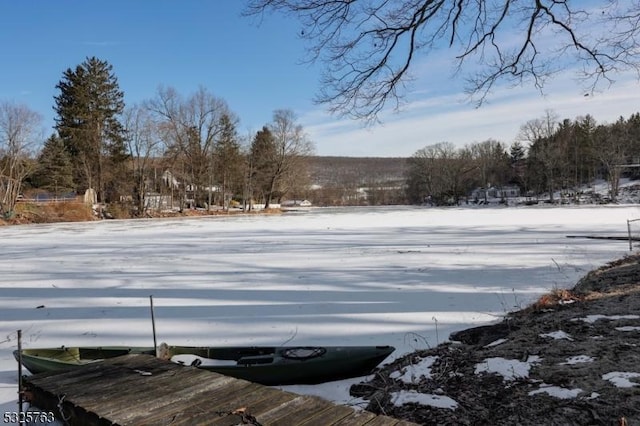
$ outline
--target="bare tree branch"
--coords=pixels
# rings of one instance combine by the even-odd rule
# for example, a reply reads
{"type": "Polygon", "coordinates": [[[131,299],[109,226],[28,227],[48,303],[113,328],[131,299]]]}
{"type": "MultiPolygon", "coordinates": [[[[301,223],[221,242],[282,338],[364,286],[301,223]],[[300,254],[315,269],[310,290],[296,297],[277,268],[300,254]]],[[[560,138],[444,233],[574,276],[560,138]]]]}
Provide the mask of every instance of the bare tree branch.
{"type": "Polygon", "coordinates": [[[324,72],[316,101],[328,105],[331,112],[375,122],[380,112],[389,106],[398,108],[406,95],[408,85],[415,77],[410,72],[418,57],[428,58],[435,50],[448,49],[458,73],[468,70],[467,90],[478,106],[482,104],[493,88],[502,83],[517,84],[531,84],[542,91],[547,80],[561,71],[581,65],[578,76],[590,90],[595,90],[602,82],[610,84],[617,73],[631,71],[639,75],[640,0],[608,0],[604,6],[590,9],[586,2],[562,0],[247,0],[246,16],[263,16],[268,12],[280,12],[298,17],[302,29],[299,35],[310,44],[308,61],[324,63],[324,72]]]}

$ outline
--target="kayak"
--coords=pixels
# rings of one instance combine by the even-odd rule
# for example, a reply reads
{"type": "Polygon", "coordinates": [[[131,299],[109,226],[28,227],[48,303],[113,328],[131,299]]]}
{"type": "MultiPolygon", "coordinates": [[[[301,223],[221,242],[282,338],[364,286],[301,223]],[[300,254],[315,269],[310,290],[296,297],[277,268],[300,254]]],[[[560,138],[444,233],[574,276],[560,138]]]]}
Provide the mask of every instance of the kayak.
{"type": "Polygon", "coordinates": [[[141,354],[156,355],[163,359],[266,385],[315,384],[367,375],[396,349],[390,346],[296,346],[270,347],[262,346],[240,347],[212,347],[170,346],[163,343],[156,349],[152,347],[68,347],[33,349],[23,349],[21,355],[14,350],[14,357],[21,360],[24,367],[33,374],[81,367],[109,358],[130,354],[141,354]]]}

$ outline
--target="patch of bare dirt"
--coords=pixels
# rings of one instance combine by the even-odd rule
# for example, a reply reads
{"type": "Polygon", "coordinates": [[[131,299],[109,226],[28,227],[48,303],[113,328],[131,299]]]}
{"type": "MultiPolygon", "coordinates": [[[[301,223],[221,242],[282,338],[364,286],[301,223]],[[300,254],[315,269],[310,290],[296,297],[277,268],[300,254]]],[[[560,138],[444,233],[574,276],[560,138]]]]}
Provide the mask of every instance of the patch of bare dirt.
{"type": "Polygon", "coordinates": [[[469,329],[450,335],[451,341],[431,349],[414,352],[384,367],[369,381],[351,387],[351,395],[363,397],[369,401],[367,410],[426,425],[640,425],[640,254],[624,258],[588,274],[571,290],[556,291],[543,297],[534,305],[509,315],[499,324],[469,329]],[[482,371],[490,360],[508,359],[516,365],[530,365],[528,373],[506,379],[498,373],[482,371]],[[428,395],[436,404],[427,404],[414,402],[399,404],[396,396],[402,391],[428,395]],[[430,356],[434,360],[427,375],[411,375],[412,368],[430,356]],[[437,401],[456,401],[456,408],[436,408],[437,401]]]}

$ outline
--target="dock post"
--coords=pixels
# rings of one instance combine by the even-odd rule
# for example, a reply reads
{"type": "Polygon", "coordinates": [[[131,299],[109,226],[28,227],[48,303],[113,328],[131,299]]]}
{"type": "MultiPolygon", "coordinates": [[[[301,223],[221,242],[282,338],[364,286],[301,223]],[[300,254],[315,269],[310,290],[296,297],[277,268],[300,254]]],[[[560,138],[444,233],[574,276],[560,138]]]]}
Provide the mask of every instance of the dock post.
{"type": "Polygon", "coordinates": [[[157,348],[158,348],[157,344],[156,333],[155,320],[154,313],[153,296],[151,295],[149,296],[150,300],[150,308],[151,312],[152,328],[153,338],[154,348],[157,354],[157,348]]]}
{"type": "MultiPolygon", "coordinates": [[[[18,360],[18,414],[22,420],[23,406],[22,371],[22,331],[17,329],[18,360]]],[[[21,424],[24,422],[20,422],[21,424]]]]}

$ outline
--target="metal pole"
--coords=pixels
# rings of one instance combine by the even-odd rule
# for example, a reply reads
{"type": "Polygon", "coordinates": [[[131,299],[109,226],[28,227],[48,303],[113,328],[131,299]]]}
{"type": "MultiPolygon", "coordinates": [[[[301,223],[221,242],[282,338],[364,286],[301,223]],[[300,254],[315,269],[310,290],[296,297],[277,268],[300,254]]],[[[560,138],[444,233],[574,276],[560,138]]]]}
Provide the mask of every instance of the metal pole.
{"type": "Polygon", "coordinates": [[[631,235],[630,220],[627,220],[628,235],[629,243],[629,250],[632,251],[632,239],[631,235]]]}
{"type": "Polygon", "coordinates": [[[22,418],[23,408],[22,370],[22,331],[18,329],[17,333],[18,347],[18,411],[20,418],[22,418]]]}
{"type": "Polygon", "coordinates": [[[151,295],[149,296],[150,300],[150,305],[152,324],[153,340],[154,344],[154,348],[157,350],[156,328],[155,325],[154,309],[153,300],[153,296],[151,295]]]}

